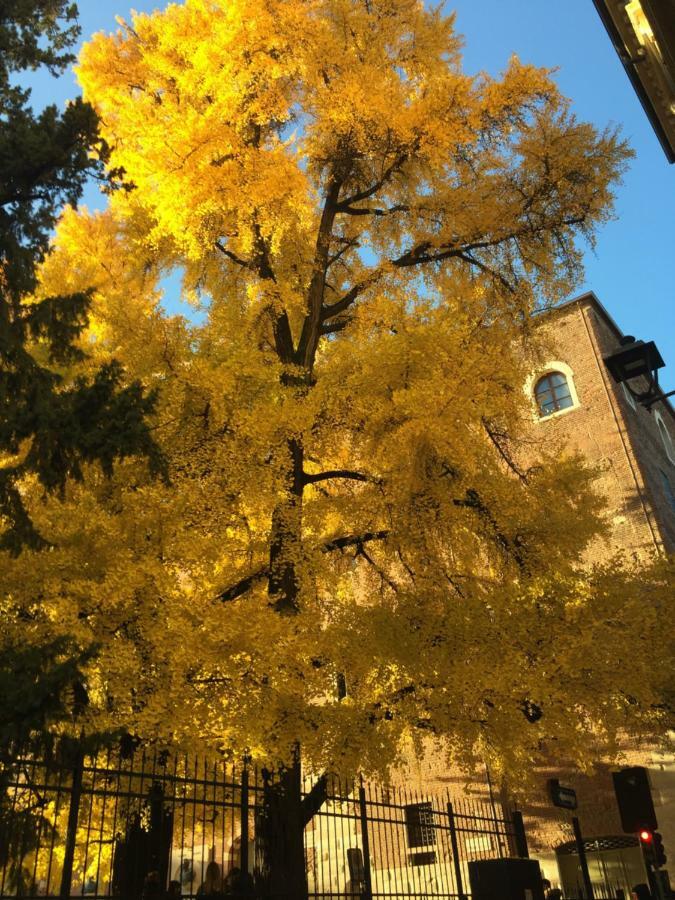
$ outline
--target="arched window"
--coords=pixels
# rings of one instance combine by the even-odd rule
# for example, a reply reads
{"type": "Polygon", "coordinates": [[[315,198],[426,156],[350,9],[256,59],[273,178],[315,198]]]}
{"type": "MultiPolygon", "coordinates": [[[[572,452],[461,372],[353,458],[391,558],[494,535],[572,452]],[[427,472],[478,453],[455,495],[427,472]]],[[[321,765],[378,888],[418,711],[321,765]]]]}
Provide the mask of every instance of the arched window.
{"type": "Polygon", "coordinates": [[[655,418],[666,454],[671,463],[675,464],[675,446],[668,429],[659,411],[654,411],[655,418]]]}
{"type": "Polygon", "coordinates": [[[573,406],[574,402],[567,378],[563,373],[554,371],[548,373],[536,382],[534,393],[540,417],[545,417],[559,411],[573,406]]]}

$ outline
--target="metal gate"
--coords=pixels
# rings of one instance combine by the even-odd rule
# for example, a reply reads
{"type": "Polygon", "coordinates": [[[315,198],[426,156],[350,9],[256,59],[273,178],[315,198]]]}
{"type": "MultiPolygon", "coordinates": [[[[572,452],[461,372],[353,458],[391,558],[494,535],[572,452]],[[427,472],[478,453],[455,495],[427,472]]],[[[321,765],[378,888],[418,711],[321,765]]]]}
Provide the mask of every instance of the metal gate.
{"type": "Polygon", "coordinates": [[[470,896],[468,866],[471,860],[527,855],[522,818],[516,810],[507,815],[501,806],[456,797],[420,794],[408,789],[362,785],[353,791],[338,784],[305,832],[310,896],[317,898],[340,898],[352,896],[379,898],[457,898],[470,896]]]}
{"type": "MultiPolygon", "coordinates": [[[[75,748],[56,761],[27,755],[0,769],[0,897],[121,897],[128,900],[151,896],[195,897],[216,882],[221,892],[256,897],[268,896],[260,885],[256,825],[263,811],[270,774],[228,762],[154,750],[103,750],[85,756],[75,748]]],[[[323,781],[322,801],[305,828],[305,853],[309,898],[460,898],[469,896],[468,863],[472,859],[527,855],[522,819],[517,812],[506,813],[501,806],[460,797],[418,795],[406,789],[343,783],[327,776],[323,781]]],[[[310,798],[317,781],[305,777],[300,800],[310,798]]]]}

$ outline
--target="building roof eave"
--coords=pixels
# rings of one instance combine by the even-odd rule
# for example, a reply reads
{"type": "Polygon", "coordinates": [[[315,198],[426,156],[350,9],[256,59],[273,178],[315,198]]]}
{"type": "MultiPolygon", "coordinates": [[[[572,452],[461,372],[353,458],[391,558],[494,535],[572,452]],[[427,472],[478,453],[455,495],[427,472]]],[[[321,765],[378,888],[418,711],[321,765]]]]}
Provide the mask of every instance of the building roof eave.
{"type": "MultiPolygon", "coordinates": [[[[565,312],[569,307],[577,305],[585,305],[593,307],[615,334],[619,340],[625,336],[625,334],[593,291],[591,290],[570,298],[559,303],[554,306],[547,307],[541,310],[539,314],[547,316],[565,312]]],[[[669,398],[663,396],[659,402],[669,410],[671,416],[675,419],[675,410],[669,398]]]]}
{"type": "MultiPolygon", "coordinates": [[[[634,57],[627,46],[627,42],[617,23],[616,14],[611,12],[608,0],[592,0],[623,66],[670,164],[675,163],[675,140],[669,118],[672,114],[667,103],[664,107],[660,92],[648,89],[649,77],[644,77],[641,69],[652,67],[651,76],[656,75],[658,66],[646,56],[634,57]]],[[[671,38],[670,29],[664,32],[660,21],[655,23],[650,7],[650,20],[658,29],[663,41],[663,33],[667,38],[671,38]]],[[[672,80],[672,45],[668,44],[665,48],[670,62],[670,67],[661,67],[668,69],[668,77],[672,80]]]]}

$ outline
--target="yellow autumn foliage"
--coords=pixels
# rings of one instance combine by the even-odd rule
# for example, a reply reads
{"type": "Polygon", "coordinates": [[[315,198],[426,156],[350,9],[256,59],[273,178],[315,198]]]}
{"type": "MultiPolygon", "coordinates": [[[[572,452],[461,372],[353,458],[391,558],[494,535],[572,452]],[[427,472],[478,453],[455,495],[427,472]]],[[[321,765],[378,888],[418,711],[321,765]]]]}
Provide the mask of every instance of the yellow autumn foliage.
{"type": "Polygon", "coordinates": [[[187,0],[95,37],[82,54],[79,72],[85,95],[100,113],[114,168],[133,190],[116,192],[106,213],[67,212],[43,269],[41,291],[96,288],[84,368],[115,358],[160,395],[154,432],[167,458],[170,482],[149,480],[143,464],[126,460],[109,481],[93,470],[61,500],[42,498],[26,484],[31,513],[54,549],[6,561],[0,572],[6,634],[18,634],[30,615],[36,638],[65,632],[100,651],[89,672],[89,728],[125,727],[145,737],[219,748],[277,763],[299,742],[308,765],[344,772],[384,773],[405,742],[433,734],[465,765],[486,756],[501,773],[522,775],[548,749],[579,762],[612,748],[619,732],[657,733],[662,726],[657,671],[672,665],[672,599],[667,562],[637,573],[613,564],[584,571],[583,552],[604,526],[591,470],[558,448],[525,442],[528,402],[522,387],[539,351],[532,315],[570,292],[580,274],[580,239],[589,239],[612,212],[612,188],[630,154],[616,135],[577,121],[547,72],[513,61],[500,79],[465,76],[452,18],[412,0],[187,0]],[[169,272],[201,313],[197,323],[166,314],[160,302],[169,272]],[[336,696],[339,674],[346,678],[347,697],[336,696]]]}

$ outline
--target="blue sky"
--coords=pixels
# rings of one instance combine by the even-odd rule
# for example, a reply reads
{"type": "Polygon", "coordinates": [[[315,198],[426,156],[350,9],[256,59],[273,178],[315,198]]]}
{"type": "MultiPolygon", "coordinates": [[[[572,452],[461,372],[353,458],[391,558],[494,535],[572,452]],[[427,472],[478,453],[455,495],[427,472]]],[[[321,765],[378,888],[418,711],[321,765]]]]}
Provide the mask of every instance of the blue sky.
{"type": "MultiPolygon", "coordinates": [[[[606,225],[599,235],[596,250],[586,254],[586,277],[578,292],[592,289],[625,332],[656,341],[667,365],[661,379],[664,390],[675,390],[675,237],[673,225],[675,202],[675,165],[669,165],[590,0],[567,0],[563,3],[536,0],[449,0],[447,8],[456,10],[458,31],[465,36],[465,67],[468,72],[486,71],[498,75],[513,52],[526,62],[558,69],[556,77],[563,92],[572,100],[575,114],[598,125],[619,124],[637,155],[618,190],[617,220],[606,225]]],[[[115,15],[129,16],[128,0],[78,0],[84,40],[97,30],[115,30],[115,15]]],[[[41,75],[32,78],[34,107],[38,108],[48,102],[60,103],[77,93],[71,72],[57,82],[41,75]]],[[[179,300],[176,281],[167,284],[167,308],[185,312],[179,300]]],[[[156,0],[135,0],[134,9],[147,12],[165,4],[156,0]]],[[[90,207],[102,203],[93,190],[85,198],[90,207]]]]}

